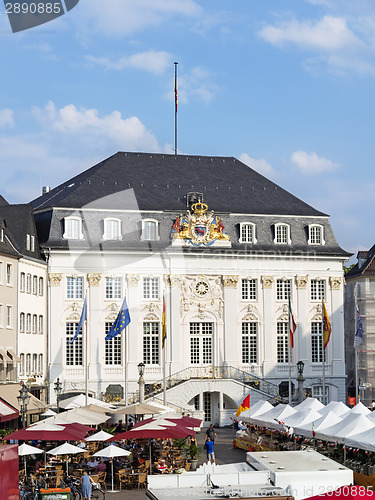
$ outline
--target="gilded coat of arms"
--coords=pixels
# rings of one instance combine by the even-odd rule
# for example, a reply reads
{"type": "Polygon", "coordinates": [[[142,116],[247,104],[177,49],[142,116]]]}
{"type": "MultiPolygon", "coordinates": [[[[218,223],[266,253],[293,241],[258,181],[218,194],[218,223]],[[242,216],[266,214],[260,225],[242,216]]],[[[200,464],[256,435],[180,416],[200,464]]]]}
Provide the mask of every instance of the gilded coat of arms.
{"type": "Polygon", "coordinates": [[[215,216],[213,211],[207,212],[209,205],[199,202],[192,205],[192,212],[188,209],[185,215],[181,214],[177,216],[172,227],[171,237],[175,240],[184,240],[186,244],[191,244],[195,246],[209,246],[221,243],[221,246],[228,246],[229,242],[229,236],[225,229],[221,218],[215,216]]]}

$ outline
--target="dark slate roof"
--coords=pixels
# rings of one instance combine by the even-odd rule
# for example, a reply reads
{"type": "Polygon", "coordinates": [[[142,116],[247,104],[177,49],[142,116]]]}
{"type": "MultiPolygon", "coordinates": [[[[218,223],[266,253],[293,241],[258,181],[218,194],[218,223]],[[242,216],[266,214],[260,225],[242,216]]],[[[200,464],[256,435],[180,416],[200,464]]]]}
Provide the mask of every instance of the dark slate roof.
{"type": "Polygon", "coordinates": [[[0,195],[0,207],[3,206],[9,205],[8,204],[8,202],[3,198],[4,197],[0,195]]]}
{"type": "Polygon", "coordinates": [[[134,189],[138,210],[182,211],[186,209],[186,195],[190,192],[199,192],[203,194],[203,202],[217,212],[311,216],[322,216],[326,215],[307,204],[233,157],[218,157],[129,153],[119,152],[48,192],[33,201],[32,206],[36,212],[50,207],[81,208],[89,204],[93,207],[125,209],[134,209],[134,200],[129,196],[123,196],[124,191],[134,189]]]}
{"type": "Polygon", "coordinates": [[[6,205],[0,206],[0,220],[6,221],[5,222],[9,237],[16,249],[19,256],[23,256],[41,260],[41,256],[38,241],[32,208],[31,204],[17,204],[13,205],[8,204],[6,205]],[[26,233],[35,237],[35,247],[34,251],[28,250],[26,248],[26,233]]]}
{"type": "Polygon", "coordinates": [[[375,244],[370,250],[366,251],[360,251],[357,253],[357,257],[359,260],[355,266],[347,273],[345,274],[345,278],[349,279],[361,276],[375,275],[375,244]]]}

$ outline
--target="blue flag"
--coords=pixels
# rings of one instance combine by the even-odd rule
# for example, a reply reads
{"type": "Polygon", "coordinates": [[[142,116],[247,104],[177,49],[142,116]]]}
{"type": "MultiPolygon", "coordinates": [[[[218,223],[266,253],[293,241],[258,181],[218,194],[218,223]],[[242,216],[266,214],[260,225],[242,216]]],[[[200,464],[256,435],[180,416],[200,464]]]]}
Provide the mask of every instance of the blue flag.
{"type": "Polygon", "coordinates": [[[124,300],[118,315],[115,321],[112,325],[110,329],[105,338],[105,340],[109,340],[113,338],[119,334],[131,321],[129,312],[126,301],[126,297],[124,297],[124,300]]]}
{"type": "Polygon", "coordinates": [[[363,339],[363,326],[361,318],[358,307],[357,308],[357,313],[356,330],[354,340],[354,348],[358,348],[362,343],[363,339]]]}
{"type": "Polygon", "coordinates": [[[74,336],[69,342],[70,343],[74,342],[78,336],[81,330],[83,323],[83,322],[87,320],[87,295],[85,298],[83,307],[80,319],[76,332],[74,336]]]}

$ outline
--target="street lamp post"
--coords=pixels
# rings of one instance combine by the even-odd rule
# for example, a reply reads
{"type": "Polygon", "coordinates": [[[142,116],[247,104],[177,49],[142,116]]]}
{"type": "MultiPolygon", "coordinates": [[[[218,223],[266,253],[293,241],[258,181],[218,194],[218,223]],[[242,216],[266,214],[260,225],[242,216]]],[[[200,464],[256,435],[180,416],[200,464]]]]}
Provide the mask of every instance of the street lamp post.
{"type": "Polygon", "coordinates": [[[138,364],[139,380],[138,378],[139,390],[139,402],[142,403],[144,402],[144,395],[145,387],[145,383],[143,375],[144,375],[145,364],[142,362],[138,364]]]}
{"type": "Polygon", "coordinates": [[[303,376],[304,365],[303,361],[298,361],[297,363],[298,377],[297,375],[298,389],[298,402],[300,403],[302,402],[304,398],[303,383],[305,379],[303,376]]]}
{"type": "Polygon", "coordinates": [[[54,389],[56,394],[57,412],[58,414],[59,412],[59,408],[60,398],[62,391],[62,384],[59,379],[58,377],[56,381],[54,384],[54,389]]]}
{"type": "Polygon", "coordinates": [[[26,419],[27,407],[29,403],[31,397],[26,386],[22,381],[21,384],[21,389],[19,392],[19,396],[17,396],[18,403],[20,408],[22,423],[23,428],[27,427],[26,426],[26,419]]]}

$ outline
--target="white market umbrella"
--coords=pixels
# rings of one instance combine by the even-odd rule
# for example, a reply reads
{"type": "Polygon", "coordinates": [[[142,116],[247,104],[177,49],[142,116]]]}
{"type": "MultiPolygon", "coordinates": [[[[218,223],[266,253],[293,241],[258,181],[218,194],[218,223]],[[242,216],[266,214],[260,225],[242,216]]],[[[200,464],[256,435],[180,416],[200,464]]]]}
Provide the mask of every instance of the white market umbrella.
{"type": "MultiPolygon", "coordinates": [[[[128,451],[115,445],[111,445],[97,452],[92,455],[94,457],[101,457],[112,458],[122,456],[128,456],[132,453],[128,451]]],[[[113,459],[111,462],[112,490],[113,493],[114,491],[114,478],[113,463],[113,459]]]]}
{"type": "Polygon", "coordinates": [[[164,412],[159,407],[153,404],[145,403],[138,403],[128,406],[120,407],[110,413],[114,414],[141,415],[150,414],[158,414],[164,412]]]}
{"type": "Polygon", "coordinates": [[[85,437],[85,441],[105,441],[112,437],[113,437],[113,435],[109,433],[102,430],[99,431],[86,438],[85,437]]]}
{"type": "Polygon", "coordinates": [[[102,413],[100,413],[82,409],[83,408],[76,408],[60,413],[54,417],[50,417],[45,420],[45,422],[49,422],[58,425],[65,425],[68,423],[78,423],[84,425],[98,425],[103,423],[107,421],[110,417],[102,413]]]}
{"type": "Polygon", "coordinates": [[[24,459],[25,477],[27,477],[26,461],[26,457],[27,455],[31,455],[42,454],[43,450],[40,449],[25,443],[18,447],[18,455],[24,457],[24,459]]]}
{"type": "MultiPolygon", "coordinates": [[[[74,454],[83,453],[82,449],[67,442],[53,449],[48,451],[47,453],[55,456],[65,455],[69,455],[74,454]]],[[[66,462],[67,476],[68,474],[68,461],[66,458],[66,462]]]]}
{"type": "Polygon", "coordinates": [[[58,415],[57,414],[56,412],[51,409],[48,409],[48,410],[41,414],[41,416],[49,417],[54,416],[58,415]]]}
{"type": "Polygon", "coordinates": [[[59,407],[65,409],[69,409],[79,407],[81,407],[92,404],[106,408],[114,410],[115,406],[105,402],[97,399],[90,396],[87,397],[87,404],[86,401],[86,394],[80,394],[69,398],[68,398],[59,402],[59,407]]]}

